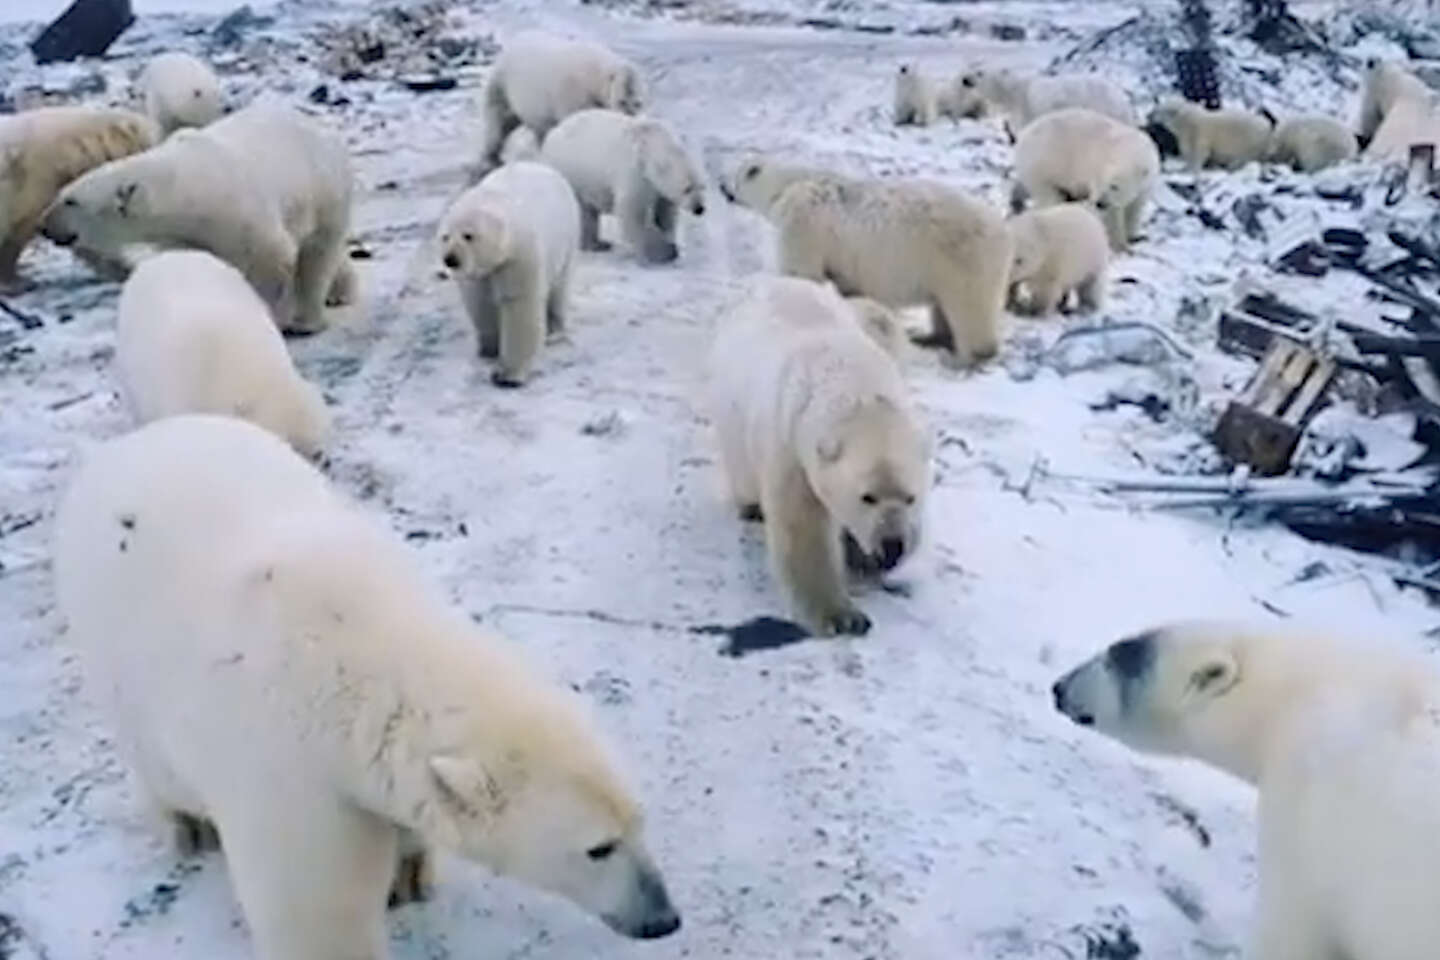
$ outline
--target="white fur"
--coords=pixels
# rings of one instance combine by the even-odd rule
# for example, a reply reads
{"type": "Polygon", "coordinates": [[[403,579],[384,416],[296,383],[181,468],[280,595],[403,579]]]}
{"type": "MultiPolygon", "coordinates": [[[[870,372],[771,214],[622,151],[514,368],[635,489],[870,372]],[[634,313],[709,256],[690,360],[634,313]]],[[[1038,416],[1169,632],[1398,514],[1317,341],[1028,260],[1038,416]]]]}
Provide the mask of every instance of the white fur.
{"type": "Polygon", "coordinates": [[[1125,251],[1138,232],[1160,171],[1159,153],[1150,137],[1142,131],[1087,109],[1067,109],[1044,115],[1025,129],[1017,140],[1015,166],[1016,188],[1011,201],[1018,208],[1024,196],[1041,208],[1065,202],[1085,202],[1094,208],[1105,225],[1113,251],[1125,251]]]}
{"type": "Polygon", "coordinates": [[[149,149],[160,138],[157,128],[146,118],[129,110],[86,107],[46,107],[0,118],[0,285],[16,281],[18,259],[41,226],[50,204],[68,183],[103,164],[149,149]]]}
{"type": "Polygon", "coordinates": [[[265,305],[237,270],[210,254],[199,251],[171,251],[145,259],[124,284],[118,306],[116,361],[120,380],[134,417],[140,423],[184,413],[215,413],[240,417],[272,431],[308,457],[319,453],[330,418],[320,392],[300,377],[265,305]]]}
{"type": "Polygon", "coordinates": [[[1184,623],[1165,626],[1120,643],[1063,677],[1054,688],[1059,710],[1141,751],[1198,758],[1259,787],[1259,893],[1254,941],[1246,957],[1256,960],[1431,960],[1440,941],[1440,876],[1434,868],[1440,860],[1440,681],[1429,658],[1368,638],[1354,642],[1224,623],[1184,623]]]}
{"type": "Polygon", "coordinates": [[[1406,160],[1411,144],[1432,143],[1440,150],[1440,96],[1400,63],[1375,59],[1367,64],[1357,125],[1360,137],[1368,142],[1363,154],[1366,159],[1378,161],[1406,160]]]}
{"type": "Polygon", "coordinates": [[[302,114],[287,107],[264,103],[241,110],[200,130],[182,130],[151,151],[95,170],[66,187],[46,218],[45,233],[49,238],[108,256],[130,244],[141,243],[162,249],[195,248],[209,250],[239,269],[265,299],[283,330],[311,332],[324,328],[327,301],[343,300],[355,281],[344,249],[350,222],[353,175],[345,144],[302,114]]]}
{"type": "Polygon", "coordinates": [[[489,76],[483,95],[485,143],[482,152],[483,169],[499,164],[503,143],[517,125],[528,126],[542,143],[551,129],[571,114],[588,108],[608,108],[633,116],[643,110],[645,94],[637,67],[601,44],[532,30],[521,32],[507,41],[489,76]]]}
{"type": "Polygon", "coordinates": [[[894,121],[896,125],[928,126],[937,120],[941,106],[937,88],[933,81],[919,70],[918,66],[909,63],[899,65],[895,78],[894,109],[894,121]]]}
{"type": "Polygon", "coordinates": [[[1288,118],[1277,125],[1271,138],[1267,153],[1268,161],[1287,165],[1302,173],[1313,173],[1352,159],[1358,154],[1358,144],[1354,133],[1338,120],[1322,115],[1308,115],[1288,118]]]}
{"type": "Polygon", "coordinates": [[[1039,117],[1066,108],[1085,108],[1109,117],[1123,124],[1134,126],[1137,118],[1130,100],[1120,88],[1108,80],[1092,74],[1030,75],[1007,69],[969,71],[960,75],[955,81],[952,96],[956,113],[961,116],[980,117],[992,111],[1005,117],[1013,131],[1021,131],[1039,117]]]}
{"type": "Polygon", "coordinates": [[[1015,243],[1009,279],[1011,308],[1021,307],[1020,286],[1028,288],[1028,310],[1038,315],[1047,315],[1062,307],[1071,292],[1075,293],[1083,310],[1094,311],[1103,305],[1107,270],[1110,252],[1104,225],[1088,206],[1075,202],[1021,213],[1008,222],[1015,243]]]}
{"type": "Polygon", "coordinates": [[[207,64],[192,55],[176,52],[168,52],[152,58],[139,76],[139,86],[144,100],[146,112],[165,136],[178,129],[189,127],[203,127],[219,118],[224,108],[218,78],[207,64]]]}
{"type": "Polygon", "coordinates": [[[1151,116],[1151,123],[1165,129],[1176,138],[1181,159],[1191,171],[1206,167],[1218,167],[1232,170],[1265,158],[1270,144],[1273,128],[1269,120],[1257,113],[1233,109],[1213,109],[1176,97],[1170,97],[1161,102],[1151,116]]]}
{"type": "Polygon", "coordinates": [[[599,237],[599,215],[613,212],[618,219],[623,240],[645,261],[671,262],[679,255],[676,240],[677,208],[699,216],[705,209],[704,182],[671,129],[655,119],[632,117],[614,110],[592,109],[574,113],[553,129],[543,142],[542,158],[562,173],[574,189],[582,210],[582,246],[586,249],[608,249],[599,237]]]}
{"type": "Polygon", "coordinates": [[[558,334],[564,330],[570,273],[578,252],[580,236],[580,209],[571,187],[559,173],[544,164],[522,161],[500,167],[458,198],[443,218],[438,232],[444,265],[453,272],[466,310],[476,330],[480,357],[499,359],[492,380],[499,386],[514,387],[526,382],[546,333],[558,334]]]}
{"type": "Polygon", "coordinates": [[[234,888],[260,960],[383,960],[388,954],[382,911],[406,848],[445,848],[573,900],[630,936],[661,936],[679,924],[643,843],[640,813],[570,694],[540,679],[500,640],[483,632],[421,580],[415,560],[388,530],[333,493],[323,477],[271,434],[234,418],[191,415],[162,419],[102,445],[86,459],[58,511],[55,568],[60,610],[141,787],[155,811],[178,822],[211,823],[218,829],[234,888]]]}
{"type": "Polygon", "coordinates": [[[848,598],[840,535],[847,531],[866,554],[893,564],[913,551],[920,538],[925,499],[930,485],[930,439],[909,401],[897,365],[861,323],[853,309],[832,290],[804,279],[762,276],[752,296],[721,320],[710,361],[709,407],[717,432],[723,465],[741,516],[763,515],[773,571],[804,623],[818,633],[865,633],[871,622],[848,598]]]}
{"type": "Polygon", "coordinates": [[[950,360],[959,365],[975,364],[997,353],[1012,241],[999,211],[937,182],[922,180],[860,180],[755,158],[741,164],[725,191],[736,201],[767,216],[778,230],[778,272],[817,281],[832,280],[843,294],[866,296],[894,308],[922,304],[931,307],[932,331],[918,342],[950,348],[950,360]]]}

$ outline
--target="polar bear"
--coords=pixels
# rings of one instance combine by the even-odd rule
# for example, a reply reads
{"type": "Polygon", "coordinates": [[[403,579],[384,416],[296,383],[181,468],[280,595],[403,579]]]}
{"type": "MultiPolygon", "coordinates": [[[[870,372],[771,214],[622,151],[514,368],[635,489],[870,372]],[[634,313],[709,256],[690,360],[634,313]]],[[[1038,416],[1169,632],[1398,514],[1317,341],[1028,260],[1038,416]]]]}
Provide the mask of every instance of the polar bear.
{"type": "Polygon", "coordinates": [[[47,210],[65,185],[101,165],[151,148],[159,139],[158,129],[146,118],[129,110],[66,106],[40,108],[0,118],[0,285],[9,286],[18,282],[18,258],[42,225],[47,210]]]}
{"type": "Polygon", "coordinates": [[[1364,157],[1376,161],[1406,160],[1411,144],[1430,143],[1440,148],[1440,95],[1399,63],[1371,57],[1367,62],[1357,126],[1359,138],[1365,143],[1364,157]]]}
{"type": "Polygon", "coordinates": [[[64,189],[46,216],[44,232],[52,241],[111,257],[129,244],[208,250],[238,268],[270,306],[277,322],[286,332],[313,333],[325,327],[325,306],[347,300],[356,284],[345,252],[354,180],[345,144],[295,109],[263,102],[232,114],[201,130],[182,130],[151,151],[93,170],[64,189]]]}
{"type": "Polygon", "coordinates": [[[709,410],[717,432],[722,463],[742,519],[763,517],[773,571],[805,625],[818,634],[864,634],[871,620],[848,598],[841,538],[846,533],[883,570],[893,569],[918,546],[931,472],[931,440],[908,399],[898,366],[863,327],[853,309],[830,288],[794,277],[760,277],[751,295],[720,322],[709,365],[709,410]]]}
{"type": "Polygon", "coordinates": [[[922,345],[946,348],[954,366],[977,364],[999,352],[999,320],[1004,304],[1013,243],[1000,212],[985,203],[965,196],[940,183],[920,179],[860,180],[833,174],[813,174],[809,168],[790,168],[759,156],[741,164],[725,192],[743,206],[766,215],[777,228],[779,272],[818,281],[831,280],[843,295],[869,297],[894,309],[923,303],[931,308],[931,331],[915,340],[922,345]]]}
{"type": "Polygon", "coordinates": [[[1150,125],[1164,131],[1175,140],[1180,157],[1192,172],[1205,167],[1216,167],[1233,170],[1265,158],[1274,128],[1273,119],[1259,113],[1230,109],[1214,109],[1176,97],[1167,97],[1159,103],[1150,118],[1150,125]]]}
{"type": "Polygon", "coordinates": [[[1160,176],[1160,156],[1154,143],[1145,132],[1088,109],[1070,108],[1047,114],[1026,127],[1017,142],[1012,206],[1018,211],[1027,197],[1038,208],[1066,202],[1086,202],[1093,206],[1105,225],[1112,250],[1125,251],[1136,237],[1152,192],[1160,176]]]}
{"type": "Polygon", "coordinates": [[[940,102],[937,89],[933,81],[912,64],[903,62],[898,68],[895,79],[894,104],[894,123],[898,126],[907,125],[928,126],[936,122],[940,113],[940,102]]]}
{"type": "Polygon", "coordinates": [[[1194,757],[1259,787],[1259,898],[1251,960],[1312,960],[1343,957],[1370,960],[1430,960],[1440,939],[1440,877],[1434,869],[1440,857],[1440,681],[1429,658],[1370,640],[1359,643],[1224,623],[1190,622],[1163,626],[1121,641],[1060,679],[1054,686],[1055,706],[1070,718],[1144,752],[1194,757]]]}
{"type": "Polygon", "coordinates": [[[168,251],[142,260],[123,285],[118,308],[116,363],[124,394],[138,424],[187,412],[225,414],[247,419],[285,439],[300,453],[313,458],[320,452],[330,417],[320,391],[299,376],[263,301],[235,268],[204,251],[168,251]]]}
{"type": "Polygon", "coordinates": [[[258,956],[271,960],[382,960],[389,955],[383,920],[387,891],[413,896],[431,850],[449,850],[506,875],[568,898],[629,938],[663,937],[681,926],[660,873],[645,847],[641,812],[580,705],[567,690],[541,679],[508,644],[482,631],[423,580],[414,558],[385,527],[334,492],[321,474],[268,432],[239,419],[193,414],[159,420],[93,450],[68,488],[56,517],[55,575],[60,611],[151,810],[174,825],[179,840],[218,836],[258,956]]]}
{"type": "Polygon", "coordinates": [[[1014,251],[1009,278],[1011,308],[1044,316],[1064,308],[1068,296],[1073,290],[1082,309],[1092,312],[1103,305],[1110,249],[1104,225],[1087,205],[1076,203],[1067,203],[1019,214],[1008,222],[1014,241],[1014,251]],[[1021,287],[1028,288],[1028,301],[1021,296],[1021,287]]]}
{"type": "Polygon", "coordinates": [[[632,117],[614,110],[593,109],[576,112],[556,126],[544,140],[540,156],[567,178],[580,202],[582,215],[582,246],[589,251],[609,249],[599,236],[599,215],[615,212],[623,241],[647,262],[666,263],[677,259],[676,212],[678,207],[698,216],[705,212],[705,183],[673,132],[656,119],[632,117]]]}
{"type": "Polygon", "coordinates": [[[1304,115],[1285,119],[1276,125],[1268,147],[1266,159],[1271,162],[1289,166],[1300,173],[1313,173],[1353,159],[1358,153],[1357,137],[1341,122],[1323,115],[1304,115]]]}
{"type": "Polygon", "coordinates": [[[903,358],[907,337],[901,320],[894,312],[877,301],[864,297],[848,297],[844,299],[850,307],[861,327],[885,352],[898,362],[903,358]]]}
{"type": "Polygon", "coordinates": [[[482,173],[500,163],[503,143],[515,127],[525,125],[543,142],[550,130],[571,114],[588,108],[607,108],[631,116],[637,115],[644,109],[645,91],[637,66],[598,43],[532,30],[519,33],[506,43],[489,76],[483,93],[484,141],[482,152],[482,173]]]}
{"type": "Polygon", "coordinates": [[[581,212],[571,187],[561,175],[546,165],[523,161],[499,167],[459,197],[440,222],[439,240],[444,266],[454,274],[466,310],[476,330],[480,357],[499,359],[491,381],[501,387],[519,387],[526,381],[545,335],[564,332],[570,273],[579,249],[581,212]]]}
{"type": "Polygon", "coordinates": [[[959,116],[977,118],[993,112],[1005,117],[1013,131],[1021,131],[1039,117],[1065,108],[1085,108],[1109,117],[1125,125],[1136,126],[1137,119],[1133,105],[1123,91],[1110,81],[1092,74],[1028,75],[1009,69],[970,70],[959,75],[953,85],[954,109],[959,116]]]}
{"type": "Polygon", "coordinates": [[[176,52],[167,52],[154,57],[145,67],[138,79],[147,114],[165,136],[181,128],[206,126],[220,117],[224,110],[219,80],[207,64],[192,55],[176,52]]]}
{"type": "Polygon", "coordinates": [[[501,149],[500,158],[502,165],[522,161],[541,161],[540,141],[530,128],[521,126],[514,129],[506,139],[501,149]]]}

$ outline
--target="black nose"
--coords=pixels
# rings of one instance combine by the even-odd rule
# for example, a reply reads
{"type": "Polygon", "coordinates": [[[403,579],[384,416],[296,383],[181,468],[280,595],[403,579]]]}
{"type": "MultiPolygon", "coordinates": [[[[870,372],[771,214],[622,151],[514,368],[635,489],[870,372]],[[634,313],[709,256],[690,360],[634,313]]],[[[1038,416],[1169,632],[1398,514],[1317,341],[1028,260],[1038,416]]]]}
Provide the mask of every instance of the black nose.
{"type": "Polygon", "coordinates": [[[881,562],[883,567],[888,570],[896,566],[904,554],[905,546],[903,539],[896,537],[887,537],[882,540],[880,545],[881,551],[881,562]]]}
{"type": "Polygon", "coordinates": [[[459,257],[453,253],[447,253],[443,259],[443,262],[446,267],[450,269],[457,269],[460,265],[459,257]]]}
{"type": "Polygon", "coordinates": [[[694,215],[703,215],[705,212],[705,204],[702,202],[697,202],[693,208],[694,215]]]}

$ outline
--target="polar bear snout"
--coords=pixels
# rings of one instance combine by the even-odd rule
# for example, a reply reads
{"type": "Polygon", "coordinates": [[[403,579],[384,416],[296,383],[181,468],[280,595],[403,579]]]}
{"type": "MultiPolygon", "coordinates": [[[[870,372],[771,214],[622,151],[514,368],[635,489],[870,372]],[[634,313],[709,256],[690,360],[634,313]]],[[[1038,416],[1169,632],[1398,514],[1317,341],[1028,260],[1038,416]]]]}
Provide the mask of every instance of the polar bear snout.
{"type": "Polygon", "coordinates": [[[1069,672],[1054,683],[1052,693],[1055,709],[1080,726],[1094,726],[1097,718],[1095,701],[1097,678],[1093,675],[1097,672],[1098,660],[1092,660],[1069,672]]]}
{"type": "Polygon", "coordinates": [[[445,267],[452,270],[459,269],[461,262],[459,256],[453,251],[449,251],[445,253],[442,261],[445,267]]]}
{"type": "Polygon", "coordinates": [[[662,877],[653,866],[639,865],[636,869],[634,882],[628,902],[623,912],[601,915],[604,922],[619,934],[635,939],[659,939],[676,932],[682,925],[681,918],[672,903],[662,877]]]}

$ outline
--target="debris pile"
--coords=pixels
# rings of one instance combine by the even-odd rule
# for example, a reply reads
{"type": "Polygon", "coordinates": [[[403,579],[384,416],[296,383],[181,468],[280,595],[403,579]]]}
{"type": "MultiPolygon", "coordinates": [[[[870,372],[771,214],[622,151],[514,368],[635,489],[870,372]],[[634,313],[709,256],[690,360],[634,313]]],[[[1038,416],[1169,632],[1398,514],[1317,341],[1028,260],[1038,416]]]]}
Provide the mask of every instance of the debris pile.
{"type": "Polygon", "coordinates": [[[314,39],[321,50],[324,71],[342,80],[392,78],[406,82],[414,89],[447,89],[454,86],[455,71],[490,61],[498,51],[498,44],[490,37],[465,35],[457,18],[452,17],[450,0],[432,0],[413,6],[388,6],[367,19],[338,31],[317,34],[314,39]]]}

